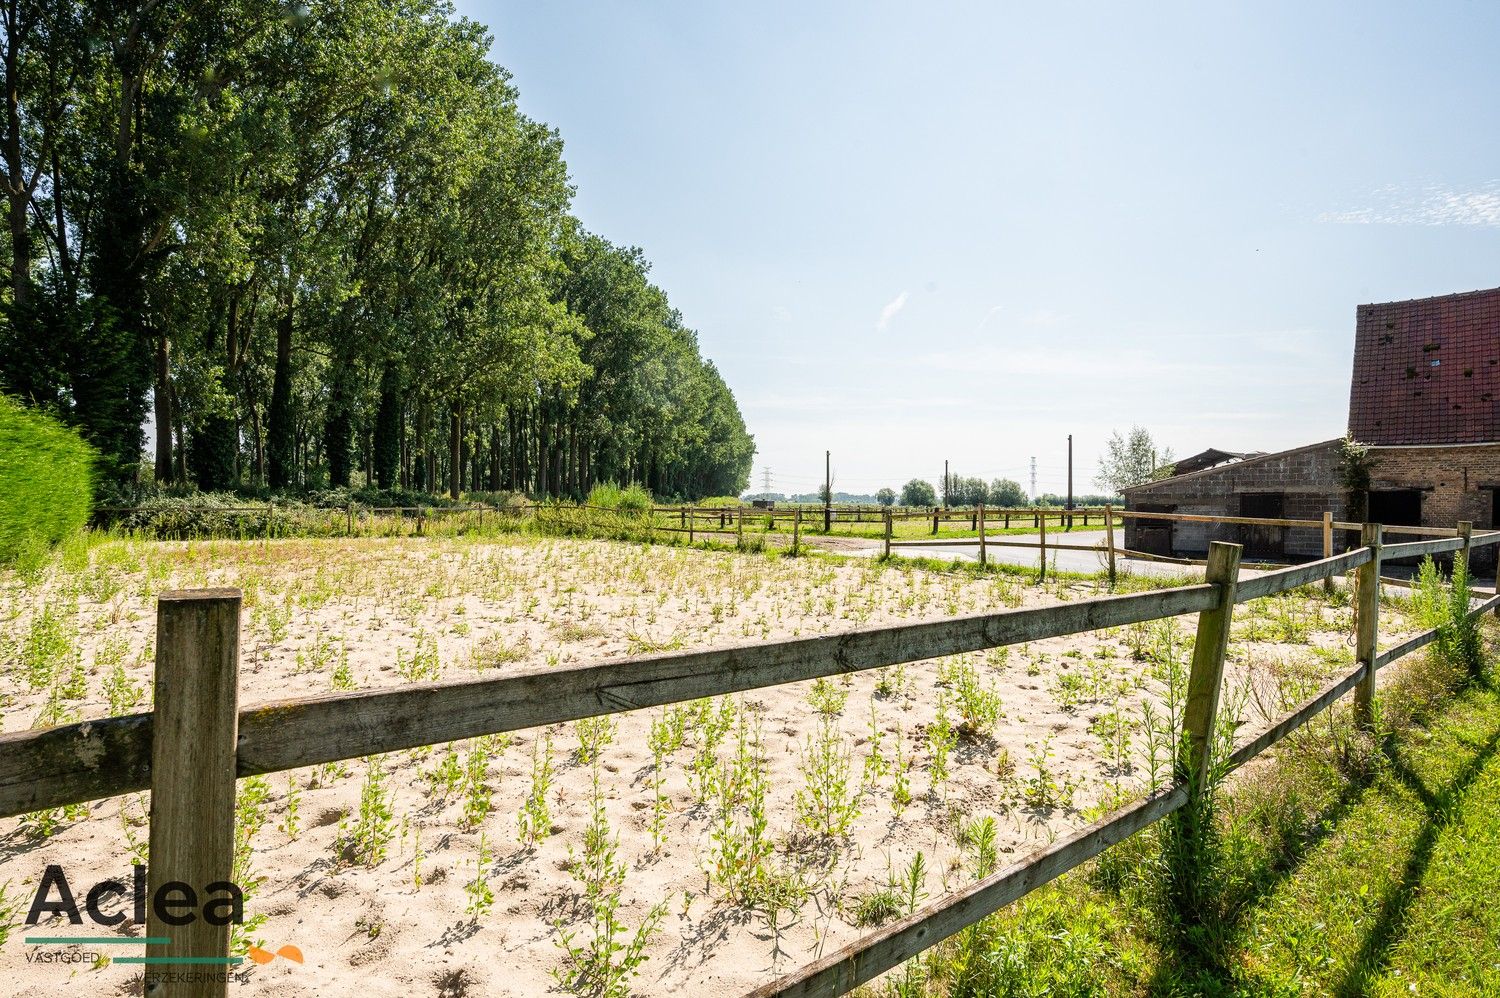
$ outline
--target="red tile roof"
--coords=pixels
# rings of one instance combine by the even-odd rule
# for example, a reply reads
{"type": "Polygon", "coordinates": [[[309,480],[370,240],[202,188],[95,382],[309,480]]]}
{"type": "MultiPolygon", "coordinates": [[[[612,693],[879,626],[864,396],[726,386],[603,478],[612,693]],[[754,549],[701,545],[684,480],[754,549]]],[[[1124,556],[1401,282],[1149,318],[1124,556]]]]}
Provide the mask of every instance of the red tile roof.
{"type": "Polygon", "coordinates": [[[1359,442],[1388,445],[1500,442],[1500,288],[1410,301],[1362,305],[1357,308],[1356,336],[1349,419],[1349,430],[1359,442]]]}

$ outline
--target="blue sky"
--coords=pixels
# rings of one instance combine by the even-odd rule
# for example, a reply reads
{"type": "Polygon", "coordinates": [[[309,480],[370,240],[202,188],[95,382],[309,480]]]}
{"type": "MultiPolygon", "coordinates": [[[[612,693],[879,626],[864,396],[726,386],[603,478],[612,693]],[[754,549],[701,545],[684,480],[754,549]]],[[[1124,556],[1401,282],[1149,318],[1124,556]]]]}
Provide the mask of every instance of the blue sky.
{"type": "Polygon", "coordinates": [[[957,473],[1026,480],[1033,455],[1042,492],[1063,489],[1067,433],[1075,434],[1076,488],[1086,492],[1109,431],[1139,422],[1174,451],[1278,449],[1339,435],[1345,427],[1355,305],[1500,286],[1500,4],[1034,4],[567,2],[460,0],[457,9],[493,30],[493,58],[513,73],[523,111],[560,129],[583,223],[611,240],[642,246],[663,285],[735,392],[758,445],[753,487],[769,466],[776,491],[809,491],[821,480],[824,448],[832,450],[837,489],[862,492],[915,477],[940,478],[945,457],[957,473]]]}

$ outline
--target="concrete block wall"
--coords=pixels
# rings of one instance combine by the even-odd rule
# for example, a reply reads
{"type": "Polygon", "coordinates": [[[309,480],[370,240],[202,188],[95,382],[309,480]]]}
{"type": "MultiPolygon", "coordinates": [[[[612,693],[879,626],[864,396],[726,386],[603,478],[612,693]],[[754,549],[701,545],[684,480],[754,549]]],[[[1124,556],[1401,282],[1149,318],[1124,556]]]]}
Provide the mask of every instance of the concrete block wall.
{"type": "MultiPolygon", "coordinates": [[[[1241,494],[1248,492],[1281,492],[1285,494],[1284,518],[1321,520],[1324,510],[1332,510],[1337,520],[1346,516],[1344,496],[1338,483],[1339,441],[1326,442],[1253,459],[1129,490],[1126,495],[1126,509],[1161,505],[1174,506],[1177,513],[1219,516],[1241,516],[1241,494]]],[[[1173,528],[1173,553],[1190,557],[1205,552],[1211,540],[1244,543],[1247,528],[1236,525],[1176,523],[1173,528]]],[[[1322,529],[1287,528],[1286,548],[1288,555],[1316,557],[1322,555],[1322,529]]],[[[1125,546],[1139,548],[1141,521],[1126,521],[1125,546]]],[[[1335,551],[1341,551],[1357,539],[1335,534],[1335,551]]]]}

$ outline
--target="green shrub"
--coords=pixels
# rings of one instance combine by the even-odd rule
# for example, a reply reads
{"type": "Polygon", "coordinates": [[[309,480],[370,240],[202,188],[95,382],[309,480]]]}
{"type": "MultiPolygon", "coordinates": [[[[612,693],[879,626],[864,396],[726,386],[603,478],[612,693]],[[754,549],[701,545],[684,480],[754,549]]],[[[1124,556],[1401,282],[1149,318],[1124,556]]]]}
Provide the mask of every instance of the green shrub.
{"type": "Polygon", "coordinates": [[[737,497],[725,496],[701,498],[696,504],[699,508],[733,508],[747,505],[737,497]]]}
{"type": "Polygon", "coordinates": [[[26,409],[13,400],[0,396],[0,563],[8,563],[28,549],[55,544],[85,526],[92,506],[96,453],[76,433],[36,410],[26,409]]]}
{"type": "Polygon", "coordinates": [[[648,512],[653,504],[651,494],[638,484],[623,488],[612,482],[602,482],[591,488],[586,505],[628,513],[639,514],[648,512]]]}
{"type": "Polygon", "coordinates": [[[1421,627],[1439,631],[1432,653],[1450,665],[1477,677],[1482,670],[1483,658],[1477,620],[1470,616],[1472,589],[1465,557],[1460,554],[1455,557],[1451,579],[1446,586],[1442,575],[1430,556],[1422,562],[1412,596],[1414,615],[1421,627]]]}

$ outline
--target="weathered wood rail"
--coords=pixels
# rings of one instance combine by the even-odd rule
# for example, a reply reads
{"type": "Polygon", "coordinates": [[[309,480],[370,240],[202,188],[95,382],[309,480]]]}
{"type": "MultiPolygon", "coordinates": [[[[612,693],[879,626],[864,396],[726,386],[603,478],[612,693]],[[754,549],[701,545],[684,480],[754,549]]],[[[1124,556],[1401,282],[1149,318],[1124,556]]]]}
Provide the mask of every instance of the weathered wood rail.
{"type": "MultiPolygon", "coordinates": [[[[1239,582],[1239,546],[1214,542],[1205,583],[1136,594],[1100,596],[1047,607],[982,613],[926,622],[858,628],[825,635],[668,654],[627,657],[592,665],[532,669],[499,678],[436,682],[276,701],[236,710],[239,591],[203,590],[164,594],[159,601],[155,711],[0,735],[0,816],[8,816],[152,789],[151,877],[156,883],[189,879],[229,869],[235,778],[727,694],[1197,612],[1198,628],[1184,714],[1185,773],[1207,766],[1234,605],[1357,571],[1357,663],[1301,707],[1237,747],[1229,763],[1239,765],[1266,750],[1354,689],[1356,717],[1368,724],[1376,671],[1436,638],[1430,630],[1377,655],[1379,566],[1382,558],[1464,550],[1500,542],[1500,532],[1474,536],[1465,523],[1457,536],[1382,547],[1379,526],[1364,525],[1363,548],[1239,582]],[[211,816],[190,802],[218,800],[211,816]]],[[[866,982],[1191,802],[1192,784],[1172,787],[1121,809],[1000,871],[755,991],[754,996],[836,996],[866,982]]],[[[147,954],[210,959],[227,958],[228,935],[204,933],[147,954]]],[[[224,995],[226,982],[157,982],[151,995],[224,995]]],[[[1500,607],[1499,595],[1470,610],[1475,615],[1500,607]]]]}

